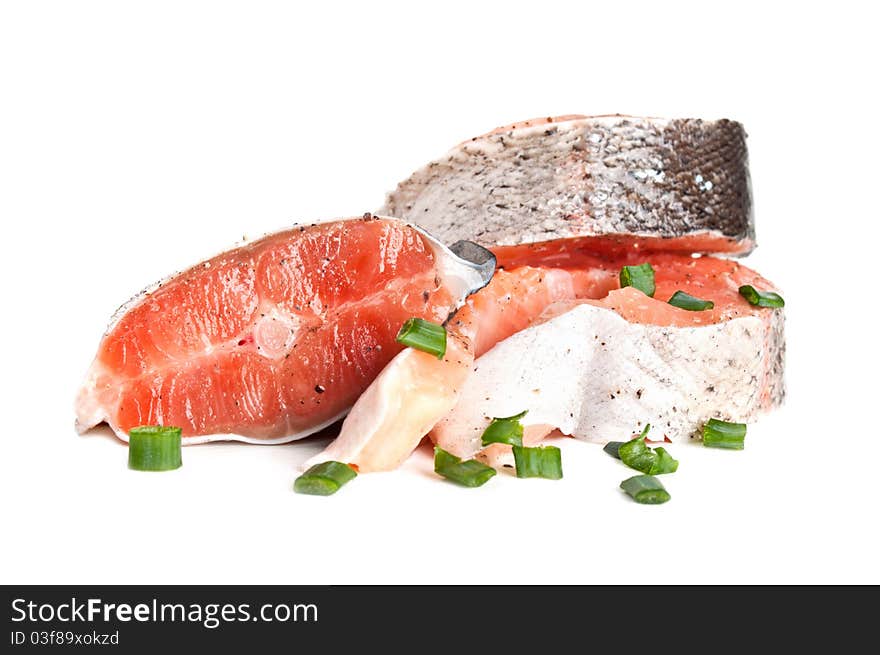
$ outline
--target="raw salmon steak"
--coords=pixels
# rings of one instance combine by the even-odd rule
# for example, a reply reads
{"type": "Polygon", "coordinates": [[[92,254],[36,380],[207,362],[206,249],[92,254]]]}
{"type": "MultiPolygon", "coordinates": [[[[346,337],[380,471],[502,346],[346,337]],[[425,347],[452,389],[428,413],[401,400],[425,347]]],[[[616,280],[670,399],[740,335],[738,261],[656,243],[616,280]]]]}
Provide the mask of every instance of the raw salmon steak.
{"type": "MultiPolygon", "coordinates": [[[[362,218],[296,227],[237,248],[199,264],[142,293],[120,309],[100,343],[97,354],[76,400],[77,428],[81,432],[106,421],[123,441],[134,426],[155,424],[181,426],[185,444],[227,439],[261,443],[278,443],[303,437],[339,419],[401,347],[394,339],[403,321],[414,316],[441,323],[474,290],[484,285],[492,275],[494,260],[478,265],[461,258],[412,225],[397,219],[366,216],[362,218]]],[[[472,244],[464,244],[464,251],[483,250],[472,244]]]]}
{"type": "Polygon", "coordinates": [[[665,251],[746,254],[755,246],[746,139],[742,124],[728,120],[670,119],[618,116],[569,116],[531,120],[507,126],[466,141],[410,176],[388,195],[382,213],[415,221],[446,242],[467,238],[487,247],[541,244],[542,249],[558,248],[553,241],[577,239],[592,252],[636,248],[665,251]]]}

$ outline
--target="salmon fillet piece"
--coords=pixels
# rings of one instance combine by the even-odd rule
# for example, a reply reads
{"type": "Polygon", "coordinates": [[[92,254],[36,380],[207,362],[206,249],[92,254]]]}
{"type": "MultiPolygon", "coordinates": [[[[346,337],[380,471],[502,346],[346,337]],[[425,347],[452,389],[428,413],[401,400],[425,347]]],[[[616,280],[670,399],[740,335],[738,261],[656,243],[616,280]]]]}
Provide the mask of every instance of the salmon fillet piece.
{"type": "Polygon", "coordinates": [[[338,419],[401,348],[394,339],[402,321],[414,316],[440,322],[460,304],[467,293],[485,284],[487,276],[403,220],[367,216],[360,218],[289,229],[229,251],[186,270],[138,296],[120,310],[103,338],[76,401],[77,427],[81,432],[106,421],[123,441],[133,426],[158,424],[181,426],[185,444],[224,439],[275,444],[303,437],[338,419]]]}
{"type": "Polygon", "coordinates": [[[634,253],[608,262],[599,269],[615,277],[621,266],[650,261],[655,271],[656,290],[653,298],[632,287],[615,288],[601,298],[556,303],[525,329],[502,339],[477,360],[462,386],[454,409],[437,423],[430,436],[439,446],[461,457],[481,456],[494,465],[511,464],[509,446],[495,445],[483,450],[480,439],[491,418],[529,412],[523,419],[525,444],[534,444],[553,431],[590,441],[625,440],[646,423],[652,424],[652,439],[675,441],[698,438],[703,424],[710,418],[749,423],[764,411],[780,404],[784,397],[784,310],[753,307],[737,291],[741,285],[751,285],[762,290],[775,290],[773,283],[735,261],[710,257],[695,258],[671,253],[634,253]],[[715,303],[710,310],[690,311],[667,304],[677,290],[715,303]]]}
{"type": "Polygon", "coordinates": [[[595,253],[638,242],[643,249],[684,252],[746,254],[754,248],[755,240],[745,131],[739,123],[728,120],[668,119],[621,116],[568,116],[530,120],[506,126],[462,143],[414,173],[389,194],[380,212],[416,221],[445,241],[470,239],[487,247],[510,247],[566,239],[580,239],[595,253]]]}
{"type": "Polygon", "coordinates": [[[524,420],[526,443],[535,443],[555,428],[578,438],[601,441],[620,438],[623,432],[647,420],[658,426],[658,433],[675,439],[691,437],[708,417],[747,421],[782,400],[784,343],[782,311],[753,308],[737,291],[743,283],[770,290],[774,286],[755,272],[731,260],[656,252],[649,259],[656,272],[654,298],[632,288],[619,289],[620,267],[644,262],[641,252],[613,258],[582,254],[573,268],[523,267],[498,271],[488,286],[472,295],[447,323],[447,351],[443,360],[410,348],[397,355],[356,403],[335,441],[306,465],[331,459],[356,465],[362,471],[391,470],[400,464],[427,434],[444,449],[464,459],[479,455],[497,464],[511,449],[494,445],[484,452],[479,439],[493,416],[509,416],[530,410],[524,420]],[[712,310],[691,312],[665,302],[678,290],[716,303],[712,310]]]}

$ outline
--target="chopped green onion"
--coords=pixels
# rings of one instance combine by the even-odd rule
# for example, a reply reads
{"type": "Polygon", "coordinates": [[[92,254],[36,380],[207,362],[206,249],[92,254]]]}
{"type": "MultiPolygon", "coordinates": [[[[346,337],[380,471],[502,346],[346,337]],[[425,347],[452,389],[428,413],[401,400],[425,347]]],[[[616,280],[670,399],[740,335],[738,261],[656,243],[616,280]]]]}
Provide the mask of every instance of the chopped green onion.
{"type": "Polygon", "coordinates": [[[752,305],[761,307],[778,308],[784,307],[785,303],[782,297],[776,293],[772,292],[763,292],[756,290],[752,285],[744,285],[739,287],[739,293],[752,305]]]}
{"type": "Polygon", "coordinates": [[[747,430],[747,425],[745,424],[722,421],[712,418],[704,426],[702,431],[703,445],[709,447],[740,450],[744,449],[744,440],[747,430]]]}
{"type": "Polygon", "coordinates": [[[525,447],[520,446],[513,446],[513,452],[515,460],[517,478],[530,478],[534,477],[557,480],[563,477],[561,461],[561,452],[559,448],[554,446],[525,447]]]}
{"type": "Polygon", "coordinates": [[[650,475],[639,475],[627,479],[620,483],[620,487],[639,504],[661,504],[670,500],[670,495],[658,479],[650,475]]]}
{"type": "Polygon", "coordinates": [[[498,443],[522,446],[522,439],[524,430],[520,420],[527,414],[528,409],[516,415],[504,418],[495,417],[483,433],[482,438],[482,446],[487,446],[493,443],[498,443]]]}
{"type": "Polygon", "coordinates": [[[313,466],[295,480],[294,489],[296,493],[325,496],[334,494],[345,484],[357,476],[356,471],[347,464],[335,461],[326,461],[313,466]]]}
{"type": "Polygon", "coordinates": [[[623,443],[618,449],[618,457],[629,467],[646,474],[655,475],[676,472],[679,463],[663,448],[659,446],[656,450],[649,448],[645,442],[651,424],[646,424],[640,436],[628,442],[623,443]]]}
{"type": "Polygon", "coordinates": [[[656,460],[656,454],[647,446],[645,442],[647,434],[650,428],[650,424],[647,424],[639,437],[630,441],[624,443],[619,449],[618,454],[622,462],[631,468],[638,470],[644,473],[649,473],[656,460]]]}
{"type": "Polygon", "coordinates": [[[637,266],[623,266],[620,272],[619,279],[621,288],[631,286],[641,291],[652,298],[655,292],[655,286],[654,271],[652,267],[648,262],[637,266]]]}
{"type": "Polygon", "coordinates": [[[613,457],[620,459],[619,448],[627,442],[611,441],[606,444],[603,449],[604,451],[613,457]]]}
{"type": "Polygon", "coordinates": [[[146,471],[164,471],[177,469],[182,466],[181,447],[181,428],[177,427],[151,426],[141,426],[130,429],[129,437],[128,467],[133,470],[146,471]]]}
{"type": "Polygon", "coordinates": [[[468,487],[480,487],[497,473],[493,468],[473,459],[465,461],[439,447],[435,447],[434,469],[436,473],[455,483],[468,487]]]}
{"type": "Polygon", "coordinates": [[[656,453],[657,457],[649,472],[650,475],[658,475],[662,474],[673,473],[677,471],[679,464],[663,447],[657,447],[654,452],[656,453]]]}
{"type": "Polygon", "coordinates": [[[447,334],[443,326],[418,318],[411,318],[404,322],[397,335],[396,340],[403,345],[435,355],[438,359],[442,359],[446,352],[447,334]]]}
{"type": "Polygon", "coordinates": [[[690,295],[678,289],[668,301],[670,305],[690,311],[700,311],[709,310],[714,308],[714,302],[700,299],[690,295]]]}

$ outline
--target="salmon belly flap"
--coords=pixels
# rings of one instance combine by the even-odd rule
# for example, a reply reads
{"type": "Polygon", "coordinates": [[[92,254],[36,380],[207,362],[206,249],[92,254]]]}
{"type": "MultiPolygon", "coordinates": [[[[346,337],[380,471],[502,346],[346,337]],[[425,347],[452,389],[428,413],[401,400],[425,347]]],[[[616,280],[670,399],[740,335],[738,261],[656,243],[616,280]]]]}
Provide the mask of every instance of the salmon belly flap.
{"type": "Polygon", "coordinates": [[[423,233],[400,220],[370,217],[294,228],[226,252],[167,280],[122,308],[102,341],[76,402],[78,428],[83,431],[105,420],[123,440],[132,426],[157,424],[180,426],[187,444],[226,438],[263,442],[281,442],[310,433],[339,418],[398,351],[395,336],[403,321],[414,316],[441,323],[464,297],[470,272],[448,252],[430,241],[423,233]]]}

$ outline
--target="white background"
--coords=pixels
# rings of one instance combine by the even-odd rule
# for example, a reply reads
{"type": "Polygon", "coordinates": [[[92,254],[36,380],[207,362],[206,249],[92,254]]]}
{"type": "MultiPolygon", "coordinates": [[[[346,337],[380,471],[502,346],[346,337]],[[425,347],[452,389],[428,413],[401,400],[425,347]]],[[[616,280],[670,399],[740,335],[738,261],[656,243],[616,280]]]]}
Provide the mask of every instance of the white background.
{"type": "Polygon", "coordinates": [[[870,3],[679,3],[460,3],[439,3],[6,2],[0,10],[0,224],[2,228],[2,414],[0,418],[0,583],[377,583],[478,582],[684,583],[880,582],[878,524],[877,288],[878,186],[877,21],[860,8],[870,3]],[[481,490],[462,489],[435,479],[428,454],[419,451],[400,472],[362,476],[331,499],[295,495],[289,490],[299,464],[327,440],[276,447],[221,445],[187,448],[181,471],[145,475],[126,470],[126,448],[102,430],[80,438],[73,431],[72,401],[111,312],[145,285],[237,242],[296,221],[374,210],[399,179],[467,137],[516,120],[560,113],[609,113],[739,119],[748,129],[759,245],[748,263],[779,284],[786,297],[789,399],[785,407],[750,427],[745,452],[724,452],[683,445],[669,449],[682,461],[679,472],[664,480],[674,499],[664,507],[638,507],[616,489],[628,471],[590,444],[564,443],[565,479],[559,483],[499,476],[481,490]]]}

